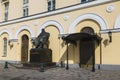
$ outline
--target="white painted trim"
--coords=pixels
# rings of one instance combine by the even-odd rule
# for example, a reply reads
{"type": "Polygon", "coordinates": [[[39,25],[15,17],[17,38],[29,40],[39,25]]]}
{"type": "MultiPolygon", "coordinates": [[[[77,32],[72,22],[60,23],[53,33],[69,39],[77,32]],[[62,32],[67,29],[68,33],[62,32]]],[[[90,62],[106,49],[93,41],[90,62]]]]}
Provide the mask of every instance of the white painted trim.
{"type": "Polygon", "coordinates": [[[120,28],[115,28],[117,29],[112,29],[100,31],[101,34],[104,34],[109,32],[109,31],[113,33],[115,33],[120,32],[120,28]]]}
{"type": "Polygon", "coordinates": [[[103,30],[99,32],[102,34],[104,34],[109,32],[111,30],[103,30]]]}
{"type": "Polygon", "coordinates": [[[116,20],[115,22],[114,29],[119,28],[120,28],[120,15],[119,15],[116,20]]]}
{"type": "Polygon", "coordinates": [[[53,11],[45,13],[32,16],[24,18],[19,19],[6,22],[0,23],[0,26],[11,24],[19,22],[33,19],[40,18],[53,15],[62,13],[70,11],[82,9],[87,7],[91,7],[92,6],[101,4],[109,2],[112,2],[114,0],[95,0],[97,1],[93,1],[88,3],[78,5],[65,8],[53,11]]]}
{"type": "Polygon", "coordinates": [[[54,25],[60,32],[60,34],[64,34],[64,29],[60,23],[56,21],[52,20],[48,21],[44,23],[43,24],[40,28],[38,34],[36,35],[38,35],[42,32],[40,31],[50,25],[54,25]]]}
{"type": "Polygon", "coordinates": [[[9,39],[12,39],[12,34],[10,33],[11,32],[6,29],[2,29],[0,32],[0,35],[4,34],[2,33],[7,33],[9,37],[9,39]]]}
{"type": "Polygon", "coordinates": [[[22,30],[26,30],[30,32],[31,37],[35,37],[34,33],[31,27],[27,26],[21,26],[17,31],[15,34],[14,39],[18,39],[18,35],[22,30]]]}
{"type": "Polygon", "coordinates": [[[108,29],[108,27],[106,23],[103,18],[96,14],[91,13],[88,13],[81,15],[72,22],[69,29],[69,33],[74,33],[75,28],[77,25],[79,23],[84,20],[89,19],[96,21],[100,26],[101,31],[102,30],[104,30],[108,29]]]}
{"type": "Polygon", "coordinates": [[[110,30],[113,34],[114,33],[120,32],[120,16],[119,14],[115,22],[114,27],[113,29],[105,30],[101,30],[100,33],[103,34],[108,33],[110,30]]]}

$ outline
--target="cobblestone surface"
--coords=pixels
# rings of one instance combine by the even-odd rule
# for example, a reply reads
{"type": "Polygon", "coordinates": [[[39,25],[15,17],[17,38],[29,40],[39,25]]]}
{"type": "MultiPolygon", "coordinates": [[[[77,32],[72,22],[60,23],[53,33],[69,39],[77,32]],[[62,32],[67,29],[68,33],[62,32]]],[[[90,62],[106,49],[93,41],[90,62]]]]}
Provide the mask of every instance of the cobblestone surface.
{"type": "Polygon", "coordinates": [[[51,68],[44,71],[46,72],[40,72],[39,69],[19,69],[12,66],[11,67],[10,65],[8,69],[4,69],[4,65],[0,65],[0,80],[120,80],[120,71],[114,71],[110,70],[112,71],[108,70],[110,71],[104,70],[96,70],[95,72],[91,72],[89,69],[75,68],[71,68],[68,70],[67,70],[64,68],[55,67],[57,68],[51,68]]]}

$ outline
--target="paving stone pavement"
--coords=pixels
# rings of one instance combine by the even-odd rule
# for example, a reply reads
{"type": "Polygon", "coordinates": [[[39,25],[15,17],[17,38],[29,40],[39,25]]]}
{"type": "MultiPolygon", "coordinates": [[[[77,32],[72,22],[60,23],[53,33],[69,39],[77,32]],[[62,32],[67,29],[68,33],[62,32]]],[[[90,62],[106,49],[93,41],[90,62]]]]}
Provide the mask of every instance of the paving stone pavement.
{"type": "Polygon", "coordinates": [[[11,66],[7,66],[9,67],[8,69],[4,69],[4,65],[1,65],[0,63],[0,80],[120,80],[120,71],[100,70],[96,70],[95,72],[91,72],[89,69],[75,68],[71,68],[68,70],[67,70],[64,68],[57,67],[55,68],[51,68],[44,71],[46,72],[40,72],[39,69],[19,69],[15,67],[11,66]]]}

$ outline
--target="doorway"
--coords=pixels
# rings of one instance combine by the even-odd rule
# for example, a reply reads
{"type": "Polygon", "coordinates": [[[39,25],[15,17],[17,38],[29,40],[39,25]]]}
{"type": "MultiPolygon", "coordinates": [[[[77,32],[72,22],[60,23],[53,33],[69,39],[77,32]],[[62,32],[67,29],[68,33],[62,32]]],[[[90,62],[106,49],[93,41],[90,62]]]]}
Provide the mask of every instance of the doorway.
{"type": "Polygon", "coordinates": [[[21,39],[21,63],[27,63],[28,61],[28,51],[29,43],[29,39],[27,35],[23,35],[21,39]]]}
{"type": "MultiPolygon", "coordinates": [[[[89,38],[85,38],[84,40],[84,38],[80,40],[80,67],[85,68],[92,68],[93,66],[94,61],[95,63],[95,55],[94,57],[95,53],[95,48],[94,50],[95,43],[93,39],[89,38]]],[[[94,34],[94,30],[90,27],[86,27],[82,29],[81,32],[91,34],[91,35],[94,34]]]]}

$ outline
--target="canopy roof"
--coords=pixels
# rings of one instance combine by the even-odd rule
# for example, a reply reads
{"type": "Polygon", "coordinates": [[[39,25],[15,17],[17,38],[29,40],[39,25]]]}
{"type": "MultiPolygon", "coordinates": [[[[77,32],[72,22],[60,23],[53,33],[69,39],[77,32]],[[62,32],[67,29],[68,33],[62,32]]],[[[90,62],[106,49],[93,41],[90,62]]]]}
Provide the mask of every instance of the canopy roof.
{"type": "Polygon", "coordinates": [[[76,43],[76,41],[81,40],[94,40],[101,41],[103,39],[101,37],[96,34],[91,34],[83,32],[79,32],[81,33],[73,33],[68,35],[64,37],[62,37],[62,39],[69,43],[76,43]]]}

